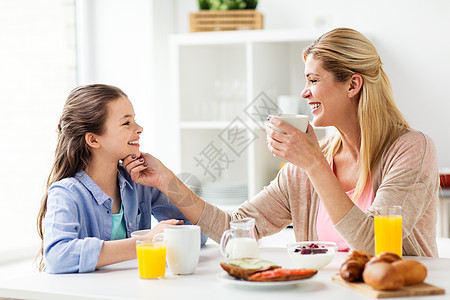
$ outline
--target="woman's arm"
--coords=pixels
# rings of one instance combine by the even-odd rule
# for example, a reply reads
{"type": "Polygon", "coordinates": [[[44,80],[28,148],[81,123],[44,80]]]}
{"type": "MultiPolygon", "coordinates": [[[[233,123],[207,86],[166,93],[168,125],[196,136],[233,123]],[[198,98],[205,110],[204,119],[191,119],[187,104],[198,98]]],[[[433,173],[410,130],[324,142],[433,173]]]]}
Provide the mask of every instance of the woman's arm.
{"type": "Polygon", "coordinates": [[[404,134],[386,152],[379,166],[383,170],[373,170],[382,174],[383,179],[377,191],[373,191],[376,195],[373,205],[365,212],[361,211],[346,194],[320,151],[311,127],[306,134],[297,130],[293,127],[286,123],[282,124],[279,120],[274,119],[272,123],[289,134],[283,135],[268,128],[269,148],[275,154],[304,169],[312,183],[316,192],[324,204],[331,219],[339,233],[352,249],[358,249],[373,253],[374,249],[373,212],[376,207],[388,205],[399,205],[403,207],[403,237],[412,239],[409,248],[409,253],[425,253],[433,255],[435,251],[432,239],[420,237],[416,239],[413,235],[433,235],[436,218],[435,211],[438,185],[437,164],[434,144],[420,132],[412,132],[404,134]],[[423,250],[417,248],[420,243],[423,250]],[[423,230],[428,226],[429,230],[423,230]],[[424,231],[418,234],[418,230],[424,231]]]}
{"type": "Polygon", "coordinates": [[[141,158],[134,157],[134,159],[130,156],[124,159],[123,164],[134,182],[142,185],[155,187],[165,195],[181,212],[192,224],[197,224],[198,221],[205,207],[205,201],[203,200],[194,193],[170,170],[162,164],[159,160],[147,153],[141,153],[141,158]],[[140,158],[144,159],[140,162],[140,158]]]}
{"type": "MultiPolygon", "coordinates": [[[[243,203],[237,210],[232,213],[226,213],[211,204],[206,203],[205,209],[198,223],[209,237],[219,243],[222,233],[229,228],[230,221],[250,217],[255,219],[255,226],[257,239],[277,233],[292,223],[292,216],[288,193],[288,179],[289,175],[288,168],[284,167],[272,182],[250,200],[243,203]]],[[[304,199],[295,198],[291,201],[304,201],[304,199]]],[[[295,189],[299,186],[294,186],[290,187],[295,189]]],[[[301,231],[298,227],[294,229],[301,231]]]]}
{"type": "Polygon", "coordinates": [[[421,132],[411,132],[403,135],[388,149],[374,173],[378,174],[373,179],[381,179],[377,190],[373,204],[366,212],[362,212],[358,209],[353,209],[335,226],[351,247],[363,250],[368,249],[370,253],[374,250],[373,215],[376,207],[398,205],[403,207],[402,219],[403,249],[405,255],[413,255],[436,256],[436,211],[438,204],[438,191],[439,187],[438,168],[434,143],[421,132]]]}
{"type": "Polygon", "coordinates": [[[292,221],[286,194],[280,191],[282,184],[285,188],[285,183],[281,184],[280,175],[263,191],[261,192],[251,200],[245,203],[237,210],[233,213],[227,213],[212,205],[207,203],[196,195],[168,169],[158,160],[151,155],[143,153],[144,161],[139,161],[139,158],[128,157],[123,161],[123,165],[127,170],[131,176],[134,182],[148,186],[153,186],[157,188],[166,195],[177,208],[187,217],[189,221],[202,227],[202,231],[209,237],[216,241],[219,241],[223,231],[229,228],[229,222],[236,219],[241,219],[247,217],[252,217],[256,219],[256,230],[259,237],[275,233],[286,227],[292,221]]]}
{"type": "MultiPolygon", "coordinates": [[[[155,188],[150,188],[153,191],[149,192],[152,194],[151,205],[151,211],[153,216],[159,221],[163,221],[169,219],[174,219],[179,220],[181,224],[190,225],[192,224],[171,201],[167,198],[165,194],[155,188]]],[[[201,237],[201,244],[204,245],[207,241],[208,237],[202,232],[201,237]]],[[[147,187],[139,186],[139,187],[150,189],[147,187]]]]}
{"type": "Polygon", "coordinates": [[[337,223],[353,208],[354,204],[345,192],[329,165],[323,154],[311,125],[308,125],[308,131],[304,133],[287,123],[275,118],[273,118],[269,121],[282,130],[287,133],[282,133],[272,129],[270,126],[266,128],[269,149],[272,153],[301,168],[306,172],[316,192],[323,203],[328,213],[333,224],[337,223]]]}

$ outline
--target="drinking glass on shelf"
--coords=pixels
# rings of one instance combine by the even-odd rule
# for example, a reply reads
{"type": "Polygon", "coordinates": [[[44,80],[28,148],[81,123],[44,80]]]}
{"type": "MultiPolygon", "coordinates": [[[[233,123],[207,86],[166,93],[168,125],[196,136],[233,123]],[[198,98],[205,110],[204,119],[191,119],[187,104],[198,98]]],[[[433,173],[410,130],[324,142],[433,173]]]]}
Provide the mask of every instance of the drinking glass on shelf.
{"type": "Polygon", "coordinates": [[[402,206],[384,206],[376,209],[374,219],[375,245],[375,253],[376,255],[384,251],[387,251],[395,253],[401,257],[402,255],[402,206]]]}

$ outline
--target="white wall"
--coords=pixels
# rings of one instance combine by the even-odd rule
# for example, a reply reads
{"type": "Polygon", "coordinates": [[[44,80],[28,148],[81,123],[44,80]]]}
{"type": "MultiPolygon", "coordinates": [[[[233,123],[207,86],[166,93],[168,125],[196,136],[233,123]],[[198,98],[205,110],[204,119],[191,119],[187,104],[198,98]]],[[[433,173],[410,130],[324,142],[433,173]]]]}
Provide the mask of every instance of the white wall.
{"type": "MultiPolygon", "coordinates": [[[[154,113],[149,109],[153,90],[153,66],[151,58],[152,48],[152,20],[151,15],[152,9],[150,1],[142,0],[125,1],[121,0],[77,0],[77,26],[78,58],[78,84],[101,83],[115,85],[122,89],[128,96],[134,105],[137,120],[144,128],[145,136],[153,136],[147,125],[152,122],[154,113]]],[[[145,144],[148,139],[140,141],[145,144]]]]}
{"type": "MultiPolygon", "coordinates": [[[[365,1],[345,0],[328,0],[309,2],[294,0],[259,0],[258,9],[264,16],[265,29],[278,29],[295,28],[327,30],[342,26],[355,28],[369,36],[376,45],[392,84],[398,106],[413,127],[430,135],[436,143],[440,168],[450,167],[450,140],[447,136],[446,128],[450,128],[450,118],[446,117],[450,110],[450,85],[446,83],[446,70],[450,70],[450,38],[447,32],[450,28],[450,2],[443,0],[396,0],[365,1]]],[[[171,87],[168,81],[167,37],[171,32],[184,33],[189,31],[189,12],[198,11],[196,0],[90,0],[94,9],[96,22],[90,30],[94,38],[94,58],[92,78],[80,81],[99,81],[117,84],[128,93],[145,128],[142,138],[144,150],[153,153],[170,166],[176,151],[173,147],[173,120],[167,113],[171,108],[167,100],[167,94],[171,87]]]]}
{"type": "Polygon", "coordinates": [[[78,66],[78,84],[85,84],[97,82],[115,85],[123,89],[130,99],[134,107],[137,121],[144,129],[141,139],[141,150],[169,160],[170,156],[165,156],[164,147],[161,147],[161,139],[167,138],[164,127],[167,120],[163,105],[168,99],[168,92],[170,85],[168,81],[168,49],[167,38],[173,31],[172,21],[173,9],[171,0],[77,0],[77,10],[78,50],[79,55],[78,66]]]}
{"type": "MultiPolygon", "coordinates": [[[[439,167],[450,167],[450,135],[447,131],[450,127],[450,85],[447,81],[450,68],[450,1],[444,0],[380,0],[376,1],[336,0],[309,1],[287,0],[260,0],[257,9],[264,14],[264,29],[281,29],[292,28],[315,29],[319,28],[324,31],[337,27],[351,27],[364,33],[375,43],[391,81],[398,106],[413,127],[426,133],[432,137],[437,147],[439,167]]],[[[188,13],[197,10],[197,0],[178,0],[175,9],[177,23],[175,23],[177,32],[188,32],[188,13]]]]}
{"type": "Polygon", "coordinates": [[[0,104],[1,108],[0,131],[0,262],[25,254],[36,254],[39,241],[36,229],[36,219],[44,189],[44,185],[50,170],[56,143],[56,128],[64,102],[70,90],[74,87],[76,82],[75,69],[76,62],[75,41],[75,8],[73,0],[54,1],[50,0],[1,0],[0,5],[0,104]],[[13,248],[26,246],[24,251],[13,248]],[[4,249],[13,250],[5,255],[4,249]]]}

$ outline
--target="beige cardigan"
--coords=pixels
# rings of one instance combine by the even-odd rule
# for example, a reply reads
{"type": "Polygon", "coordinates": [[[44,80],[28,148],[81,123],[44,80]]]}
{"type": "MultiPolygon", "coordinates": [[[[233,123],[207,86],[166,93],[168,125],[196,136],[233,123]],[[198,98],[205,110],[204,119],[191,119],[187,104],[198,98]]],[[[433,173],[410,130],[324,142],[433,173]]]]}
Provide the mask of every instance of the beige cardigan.
{"type": "MultiPolygon", "coordinates": [[[[433,142],[426,134],[416,131],[403,134],[384,153],[378,166],[374,172],[373,177],[374,203],[365,211],[361,211],[356,205],[334,226],[351,249],[358,249],[374,254],[373,212],[376,207],[391,205],[400,205],[403,209],[403,255],[428,256],[437,256],[436,235],[436,229],[439,183],[438,170],[435,147],[433,142]]],[[[252,199],[244,203],[233,213],[226,213],[211,204],[207,203],[198,222],[203,232],[215,241],[220,241],[221,234],[228,229],[230,221],[246,217],[252,217],[256,219],[256,231],[259,238],[277,233],[288,225],[292,223],[297,241],[317,240],[316,221],[319,199],[305,171],[291,164],[287,164],[279,173],[275,179],[252,199]]]]}

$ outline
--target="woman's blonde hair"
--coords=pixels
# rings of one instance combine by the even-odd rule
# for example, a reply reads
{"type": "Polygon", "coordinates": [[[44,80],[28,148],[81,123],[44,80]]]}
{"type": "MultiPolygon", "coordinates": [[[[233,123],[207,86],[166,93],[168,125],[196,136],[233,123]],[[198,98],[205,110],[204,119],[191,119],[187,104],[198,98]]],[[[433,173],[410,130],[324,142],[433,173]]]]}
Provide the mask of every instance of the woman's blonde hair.
{"type": "Polygon", "coordinates": [[[72,90],[66,101],[61,118],[57,127],[58,131],[58,136],[53,165],[47,181],[45,194],[42,199],[40,209],[37,220],[37,225],[38,233],[42,241],[40,251],[39,270],[42,270],[44,266],[43,259],[43,241],[44,235],[43,220],[47,211],[47,206],[48,190],[53,183],[67,177],[72,177],[78,172],[85,169],[89,163],[91,158],[91,152],[85,140],[85,133],[92,133],[100,135],[106,130],[104,126],[108,115],[108,104],[116,100],[121,97],[127,97],[125,93],[117,87],[100,84],[92,84],[90,85],[80,86],[72,90]]]}
{"type": "MultiPolygon", "coordinates": [[[[349,79],[353,74],[361,74],[363,82],[359,97],[358,114],[361,136],[361,141],[359,161],[360,163],[359,174],[354,195],[354,201],[361,195],[368,180],[372,174],[373,169],[380,160],[383,153],[397,138],[411,128],[396,106],[389,80],[383,69],[381,60],[374,45],[363,35],[355,30],[347,28],[337,28],[326,33],[320,37],[302,52],[304,61],[309,55],[313,55],[314,59],[320,60],[324,69],[334,74],[334,79],[339,82],[343,82],[349,79]]],[[[337,132],[323,151],[326,158],[330,162],[332,158],[340,149],[342,145],[341,135],[337,132]]]]}

